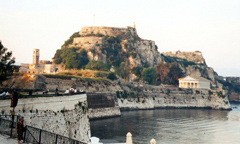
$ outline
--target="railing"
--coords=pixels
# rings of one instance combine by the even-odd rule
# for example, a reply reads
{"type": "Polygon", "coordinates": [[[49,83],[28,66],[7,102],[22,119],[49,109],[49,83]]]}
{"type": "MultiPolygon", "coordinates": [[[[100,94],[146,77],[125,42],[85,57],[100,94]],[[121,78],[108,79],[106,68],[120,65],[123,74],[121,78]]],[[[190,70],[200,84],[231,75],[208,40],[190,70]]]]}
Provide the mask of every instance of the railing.
{"type": "Polygon", "coordinates": [[[14,134],[15,127],[18,120],[19,120],[20,116],[14,115],[16,116],[8,115],[0,115],[0,133],[7,134],[5,135],[10,135],[12,137],[16,138],[17,136],[18,135],[14,134]]]}
{"type": "MultiPolygon", "coordinates": [[[[26,129],[23,140],[24,141],[28,143],[37,144],[86,144],[86,143],[69,138],[64,136],[53,133],[48,131],[33,127],[29,126],[26,126],[26,129]]],[[[0,133],[8,135],[10,135],[10,137],[17,138],[17,134],[14,133],[14,130],[16,126],[17,121],[19,120],[20,116],[14,116],[12,117],[11,115],[0,115],[0,133]],[[13,117],[13,121],[12,120],[13,117]]]]}

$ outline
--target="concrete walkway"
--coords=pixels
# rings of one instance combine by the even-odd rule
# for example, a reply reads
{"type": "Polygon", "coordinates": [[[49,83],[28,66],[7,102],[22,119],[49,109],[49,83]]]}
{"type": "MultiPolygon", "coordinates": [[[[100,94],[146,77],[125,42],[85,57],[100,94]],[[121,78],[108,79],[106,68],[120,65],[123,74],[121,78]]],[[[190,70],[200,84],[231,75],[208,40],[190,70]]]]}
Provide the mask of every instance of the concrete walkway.
{"type": "Polygon", "coordinates": [[[18,143],[17,139],[10,138],[10,136],[6,135],[0,134],[0,144],[17,144],[18,143]]]}

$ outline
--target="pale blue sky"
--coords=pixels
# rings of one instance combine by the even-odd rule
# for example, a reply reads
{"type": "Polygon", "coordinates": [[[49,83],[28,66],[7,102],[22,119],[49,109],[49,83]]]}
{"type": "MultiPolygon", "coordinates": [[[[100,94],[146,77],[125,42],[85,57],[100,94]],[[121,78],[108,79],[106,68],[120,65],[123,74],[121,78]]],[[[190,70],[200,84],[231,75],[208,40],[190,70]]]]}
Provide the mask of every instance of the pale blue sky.
{"type": "Polygon", "coordinates": [[[105,26],[120,27],[131,26],[135,21],[138,34],[141,38],[155,41],[158,46],[160,52],[173,51],[193,51],[197,50],[201,51],[209,67],[212,67],[219,75],[226,76],[240,76],[240,0],[143,0],[77,0],[0,0],[0,39],[5,47],[12,51],[15,57],[17,62],[24,63],[32,63],[32,49],[36,48],[40,49],[40,60],[50,60],[54,55],[57,49],[60,49],[62,44],[75,32],[80,30],[82,26],[105,26]],[[95,12],[95,23],[93,23],[93,16],[95,12]]]}

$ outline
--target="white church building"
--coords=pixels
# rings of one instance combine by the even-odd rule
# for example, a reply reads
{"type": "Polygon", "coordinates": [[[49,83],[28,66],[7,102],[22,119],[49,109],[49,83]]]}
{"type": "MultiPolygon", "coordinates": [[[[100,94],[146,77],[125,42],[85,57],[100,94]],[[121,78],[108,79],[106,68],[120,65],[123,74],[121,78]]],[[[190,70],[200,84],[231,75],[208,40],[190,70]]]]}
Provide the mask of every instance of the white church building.
{"type": "Polygon", "coordinates": [[[206,89],[210,89],[210,80],[208,80],[202,77],[187,76],[183,78],[180,78],[179,81],[179,88],[199,88],[206,89]]]}

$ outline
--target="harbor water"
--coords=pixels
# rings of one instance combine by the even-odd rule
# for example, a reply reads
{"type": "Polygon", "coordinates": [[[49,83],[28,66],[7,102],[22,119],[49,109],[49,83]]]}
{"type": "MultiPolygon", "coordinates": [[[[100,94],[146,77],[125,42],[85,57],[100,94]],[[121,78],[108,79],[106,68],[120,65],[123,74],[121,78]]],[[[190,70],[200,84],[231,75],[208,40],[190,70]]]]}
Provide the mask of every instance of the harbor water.
{"type": "Polygon", "coordinates": [[[233,110],[229,111],[225,110],[194,109],[164,109],[148,110],[130,111],[122,112],[121,117],[92,121],[90,122],[91,128],[91,136],[95,136],[100,138],[100,142],[107,143],[121,143],[126,142],[126,136],[127,132],[131,132],[132,135],[133,143],[138,144],[149,144],[151,139],[154,138],[158,144],[164,144],[240,144],[240,104],[232,104],[233,110]]]}

